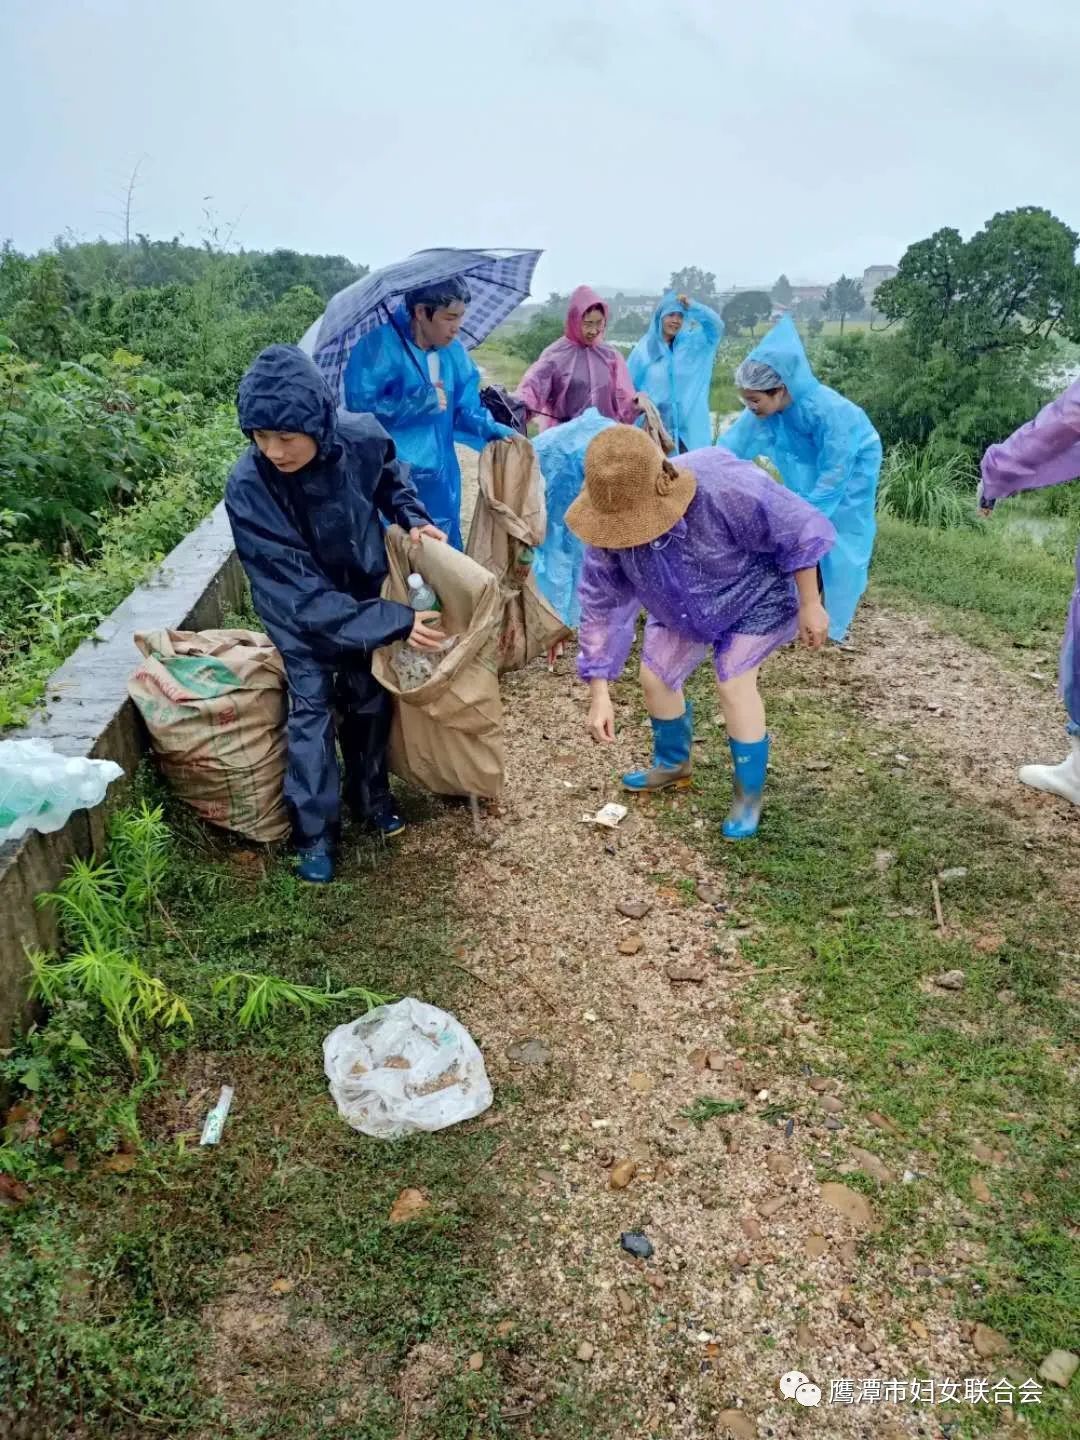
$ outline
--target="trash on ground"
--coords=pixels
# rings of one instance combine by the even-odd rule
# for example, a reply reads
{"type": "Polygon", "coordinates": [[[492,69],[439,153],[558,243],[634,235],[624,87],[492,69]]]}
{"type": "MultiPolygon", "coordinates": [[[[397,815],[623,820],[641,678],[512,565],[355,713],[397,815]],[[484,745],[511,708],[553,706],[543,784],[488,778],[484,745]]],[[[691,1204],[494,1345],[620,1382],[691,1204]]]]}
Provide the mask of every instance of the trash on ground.
{"type": "Polygon", "coordinates": [[[200,1146],[217,1145],[220,1141],[224,1126],[234,1095],[234,1087],[226,1085],[221,1088],[217,1102],[207,1115],[200,1140],[200,1146]]]}
{"type": "Polygon", "coordinates": [[[57,753],[45,740],[0,741],[0,843],[20,838],[32,830],[47,834],[61,830],[75,810],[93,808],[103,801],[109,784],[122,777],[123,769],[114,762],[67,756],[57,753]]]}
{"type": "Polygon", "coordinates": [[[430,1208],[430,1202],[423,1191],[415,1188],[405,1188],[396,1198],[389,1214],[389,1224],[396,1225],[407,1223],[430,1208]]]}
{"type": "Polygon", "coordinates": [[[593,815],[582,815],[582,823],[592,824],[606,828],[613,829],[625,818],[628,813],[627,807],[613,803],[608,803],[593,815]]]}
{"type": "Polygon", "coordinates": [[[620,1239],[620,1244],[622,1249],[634,1257],[642,1259],[650,1259],[654,1253],[654,1247],[645,1234],[639,1231],[622,1232],[620,1239]]]}
{"type": "Polygon", "coordinates": [[[409,996],[395,1004],[378,1007],[361,1018],[336,1028],[324,1040],[324,1067],[338,1111],[351,1127],[369,1136],[388,1139],[419,1131],[434,1132],[481,1114],[491,1105],[493,1096],[481,1053],[468,1031],[451,1014],[409,996]]]}

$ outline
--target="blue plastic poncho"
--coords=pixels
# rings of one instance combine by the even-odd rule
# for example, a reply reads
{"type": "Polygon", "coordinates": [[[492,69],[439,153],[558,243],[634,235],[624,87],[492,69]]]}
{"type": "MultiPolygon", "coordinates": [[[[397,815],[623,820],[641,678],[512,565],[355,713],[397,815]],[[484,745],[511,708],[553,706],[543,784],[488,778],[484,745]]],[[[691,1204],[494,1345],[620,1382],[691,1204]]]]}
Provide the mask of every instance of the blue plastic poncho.
{"type": "Polygon", "coordinates": [[[648,330],[629,355],[628,366],[634,386],[647,394],[657,407],[666,427],[676,442],[676,451],[689,451],[709,446],[712,441],[712,426],[709,408],[709,393],[716,351],[724,333],[724,325],[719,315],[703,304],[692,302],[686,309],[673,292],[668,292],[658,304],[648,330]],[[670,346],[663,335],[662,321],[673,312],[684,315],[683,326],[670,346]]]}
{"type": "Polygon", "coordinates": [[[343,378],[345,404],[348,411],[372,413],[393,438],[399,457],[408,463],[413,484],[437,526],[446,532],[455,548],[463,549],[460,526],[461,474],[454,448],[455,439],[480,451],[488,441],[514,433],[496,422],[479,401],[480,373],[459,340],[427,353],[412,342],[409,315],[403,305],[397,309],[392,320],[363,336],[352,351],[343,378]],[[446,391],[447,409],[440,409],[428,356],[438,356],[439,379],[446,391]]]}
{"type": "Polygon", "coordinates": [[[594,436],[616,423],[592,407],[577,418],[546,430],[535,439],[534,446],[545,482],[547,514],[547,529],[544,544],[535,553],[533,572],[539,590],[567,626],[577,628],[580,616],[578,589],[585,552],[584,544],[565,524],[566,511],[581,491],[584,481],[585,452],[594,436]]]}
{"type": "Polygon", "coordinates": [[[240,427],[250,437],[255,430],[283,430],[310,436],[319,446],[315,458],[297,473],[282,473],[252,444],[234,466],[226,486],[225,503],[239,557],[250,582],[254,607],[285,663],[289,691],[288,756],[285,795],[297,843],[310,843],[336,831],[341,813],[337,742],[342,746],[350,804],[359,815],[374,814],[390,797],[385,757],[391,722],[391,701],[371,675],[371,652],[409,634],[415,617],[410,607],[379,598],[387,567],[382,521],[409,528],[430,522],[387,433],[369,416],[337,411],[325,379],[311,359],[296,347],[275,345],[260,353],[240,382],[237,405],[240,427]]]}
{"type": "Polygon", "coordinates": [[[875,505],[882,454],[880,438],[866,415],[857,405],[821,383],[814,375],[797,331],[789,316],[782,318],[747,357],[768,367],[782,379],[793,399],[788,409],[761,420],[747,410],[716,442],[745,460],[765,456],[777,467],[785,484],[821,511],[833,523],[838,537],[834,548],[820,561],[826,604],[830,617],[830,639],[844,640],[866,585],[876,530],[875,505]]]}

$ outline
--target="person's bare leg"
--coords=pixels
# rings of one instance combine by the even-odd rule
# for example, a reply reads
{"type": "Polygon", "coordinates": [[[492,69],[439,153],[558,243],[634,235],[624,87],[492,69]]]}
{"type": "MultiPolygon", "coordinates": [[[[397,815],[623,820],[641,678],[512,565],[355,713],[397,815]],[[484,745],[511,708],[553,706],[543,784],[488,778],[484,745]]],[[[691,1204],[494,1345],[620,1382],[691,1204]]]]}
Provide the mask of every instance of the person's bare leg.
{"type": "Polygon", "coordinates": [[[640,676],[646,704],[650,717],[663,720],[676,719],[684,713],[686,706],[682,689],[674,690],[669,687],[643,662],[640,668],[640,676]]]}
{"type": "Polygon", "coordinates": [[[758,690],[758,678],[760,671],[759,667],[731,679],[717,682],[720,703],[729,738],[746,743],[752,743],[762,740],[766,733],[766,721],[764,704],[758,690]]]}

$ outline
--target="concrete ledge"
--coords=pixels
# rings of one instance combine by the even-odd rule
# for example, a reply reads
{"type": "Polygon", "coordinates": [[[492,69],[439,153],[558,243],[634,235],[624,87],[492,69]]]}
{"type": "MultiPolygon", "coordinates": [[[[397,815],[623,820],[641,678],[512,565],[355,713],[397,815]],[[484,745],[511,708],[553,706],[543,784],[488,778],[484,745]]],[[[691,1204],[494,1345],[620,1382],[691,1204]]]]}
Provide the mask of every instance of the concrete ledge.
{"type": "MultiPolygon", "coordinates": [[[[65,755],[114,760],[130,777],[146,747],[145,730],[126,692],[127,680],[139,657],[131,639],[135,632],[165,628],[200,629],[217,627],[224,615],[243,604],[244,576],[234,552],[224,505],[220,505],[172,551],[157,571],[100,624],[96,632],[51,676],[45,692],[45,709],[26,729],[3,738],[43,738],[65,755]]],[[[57,936],[53,912],[36,908],[35,896],[55,888],[71,859],[98,851],[104,838],[106,806],[75,812],[64,829],[52,835],[33,834],[0,847],[0,1044],[5,1043],[11,1023],[25,1001],[26,948],[55,946],[57,936]]],[[[123,781],[110,789],[110,804],[124,797],[123,781]]]]}

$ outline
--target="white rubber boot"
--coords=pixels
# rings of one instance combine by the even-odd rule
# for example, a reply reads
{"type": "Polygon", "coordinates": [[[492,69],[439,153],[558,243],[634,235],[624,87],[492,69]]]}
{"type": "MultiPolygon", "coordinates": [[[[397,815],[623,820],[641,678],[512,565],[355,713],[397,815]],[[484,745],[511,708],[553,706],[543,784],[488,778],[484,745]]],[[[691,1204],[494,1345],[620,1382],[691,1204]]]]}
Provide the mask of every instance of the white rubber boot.
{"type": "Polygon", "coordinates": [[[1055,766],[1045,765],[1027,765],[1019,769],[1018,776],[1021,782],[1038,790],[1058,795],[1080,806],[1080,737],[1072,736],[1071,741],[1071,753],[1063,762],[1055,766]]]}

